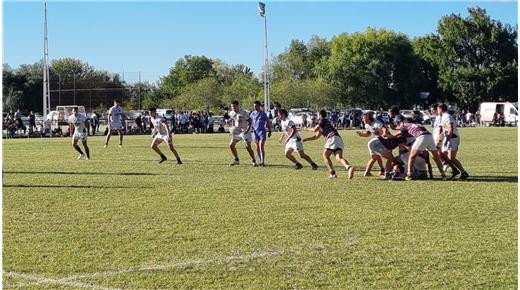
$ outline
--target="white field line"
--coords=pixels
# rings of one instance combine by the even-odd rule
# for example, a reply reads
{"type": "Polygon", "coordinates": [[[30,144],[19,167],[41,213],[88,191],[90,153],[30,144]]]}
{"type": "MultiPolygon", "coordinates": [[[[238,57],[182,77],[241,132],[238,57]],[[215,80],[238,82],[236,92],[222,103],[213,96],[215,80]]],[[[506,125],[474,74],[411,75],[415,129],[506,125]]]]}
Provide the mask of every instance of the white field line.
{"type": "Polygon", "coordinates": [[[45,277],[38,276],[13,272],[6,272],[5,275],[12,277],[33,281],[32,283],[12,285],[16,287],[21,287],[33,285],[48,284],[58,284],[66,286],[69,286],[77,288],[89,289],[110,290],[118,290],[114,288],[109,288],[97,285],[90,284],[72,281],[64,281],[60,279],[49,278],[45,277]]]}
{"type": "Polygon", "coordinates": [[[228,262],[236,260],[246,260],[254,258],[258,258],[274,256],[281,255],[281,252],[265,252],[258,252],[247,255],[231,256],[217,257],[209,259],[198,259],[168,264],[158,265],[149,265],[143,266],[139,268],[130,268],[122,270],[114,271],[97,272],[88,274],[80,275],[75,275],[59,280],[67,281],[90,278],[116,276],[122,274],[135,272],[150,271],[156,271],[173,269],[178,268],[184,268],[189,266],[219,262],[228,262]]]}
{"type": "Polygon", "coordinates": [[[263,251],[247,255],[231,256],[217,257],[209,259],[197,259],[174,263],[158,265],[148,265],[140,267],[136,267],[115,271],[96,272],[87,274],[75,275],[60,279],[41,277],[26,274],[22,274],[11,272],[5,273],[9,276],[21,278],[28,280],[33,280],[34,282],[23,284],[18,284],[15,286],[25,286],[43,284],[59,284],[81,288],[90,289],[113,289],[100,286],[76,282],[76,280],[115,276],[128,273],[148,271],[158,271],[179,268],[183,268],[196,265],[208,264],[218,262],[229,262],[239,260],[245,260],[282,255],[282,252],[276,251],[263,251]]]}

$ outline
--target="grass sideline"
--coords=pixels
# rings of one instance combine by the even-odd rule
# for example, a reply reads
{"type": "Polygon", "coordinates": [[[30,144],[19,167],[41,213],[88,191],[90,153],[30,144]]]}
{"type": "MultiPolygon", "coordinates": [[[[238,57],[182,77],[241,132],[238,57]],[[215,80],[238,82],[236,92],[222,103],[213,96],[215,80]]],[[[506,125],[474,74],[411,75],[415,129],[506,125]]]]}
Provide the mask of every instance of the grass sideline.
{"type": "Polygon", "coordinates": [[[283,155],[283,146],[276,142],[279,135],[275,134],[267,143],[268,168],[251,168],[242,145],[238,146],[242,165],[229,168],[228,135],[176,135],[173,140],[185,164],[177,166],[173,160],[157,165],[158,156],[149,148],[150,138],[146,136],[126,136],[123,148],[118,148],[116,139],[111,140],[109,148],[103,149],[103,137],[89,138],[93,160],[75,161],[76,154],[67,138],[4,140],[3,221],[3,285],[5,289],[41,289],[122,288],[126,289],[221,288],[508,288],[517,288],[517,128],[472,128],[460,130],[462,138],[460,158],[472,177],[469,181],[383,181],[373,177],[362,178],[362,172],[368,158],[367,139],[356,136],[353,131],[340,131],[346,142],[346,157],[357,169],[355,180],[347,181],[343,170],[337,181],[329,181],[321,157],[323,139],[305,144],[305,150],[321,166],[317,173],[304,163],[304,169],[295,172],[283,155]]]}

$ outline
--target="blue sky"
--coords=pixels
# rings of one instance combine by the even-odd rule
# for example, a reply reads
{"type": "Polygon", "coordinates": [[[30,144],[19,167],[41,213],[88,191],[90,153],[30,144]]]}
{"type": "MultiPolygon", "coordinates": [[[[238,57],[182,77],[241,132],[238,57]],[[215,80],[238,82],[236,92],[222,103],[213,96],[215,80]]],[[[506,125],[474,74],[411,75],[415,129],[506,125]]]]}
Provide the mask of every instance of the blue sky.
{"type": "MultiPolygon", "coordinates": [[[[218,58],[229,64],[241,63],[251,67],[257,75],[261,72],[263,60],[263,21],[257,11],[257,1],[227,2],[176,2],[158,1],[154,2],[120,1],[104,2],[54,1],[50,0],[48,4],[49,56],[51,60],[64,57],[78,58],[99,69],[115,73],[124,73],[128,81],[137,81],[137,71],[141,71],[142,79],[154,82],[167,73],[176,60],[188,54],[218,58]]],[[[453,13],[466,16],[468,7],[480,6],[485,9],[492,18],[511,25],[517,25],[517,3],[504,1],[475,2],[471,1],[401,2],[274,2],[265,1],[268,18],[270,56],[276,55],[285,50],[292,39],[309,40],[312,35],[328,38],[343,32],[351,33],[365,30],[369,27],[384,28],[405,33],[411,37],[419,36],[435,32],[440,17],[453,13]]],[[[42,38],[43,22],[42,1],[3,1],[3,62],[15,67],[25,63],[33,63],[41,59],[43,43],[42,38]]]]}

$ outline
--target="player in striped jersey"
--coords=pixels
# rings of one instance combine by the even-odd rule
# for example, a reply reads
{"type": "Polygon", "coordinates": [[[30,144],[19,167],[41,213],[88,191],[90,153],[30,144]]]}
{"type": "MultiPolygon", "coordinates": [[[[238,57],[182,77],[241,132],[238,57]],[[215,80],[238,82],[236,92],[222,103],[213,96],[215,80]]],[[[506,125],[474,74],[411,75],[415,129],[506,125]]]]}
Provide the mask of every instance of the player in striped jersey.
{"type": "Polygon", "coordinates": [[[304,139],[301,141],[305,142],[319,139],[320,135],[327,139],[326,140],[323,153],[323,158],[329,172],[329,179],[336,179],[337,175],[334,169],[330,156],[335,155],[336,159],[347,171],[347,177],[349,180],[353,178],[354,174],[354,167],[349,164],[347,160],[343,158],[344,143],[342,138],[327,117],[327,113],[324,109],[319,112],[320,119],[319,124],[312,128],[308,128],[304,127],[304,130],[317,133],[313,136],[304,139]]]}
{"type": "Polygon", "coordinates": [[[178,153],[173,146],[172,137],[169,127],[167,123],[163,118],[157,115],[155,108],[150,109],[151,122],[153,125],[153,129],[152,133],[153,137],[153,140],[151,144],[151,148],[161,157],[159,164],[167,160],[167,158],[161,151],[158,146],[158,145],[164,141],[167,143],[170,150],[176,158],[178,164],[183,164],[178,153]]]}
{"type": "Polygon", "coordinates": [[[440,158],[439,153],[432,135],[423,125],[417,124],[413,124],[410,119],[405,119],[404,122],[399,123],[395,128],[402,131],[407,131],[415,140],[410,150],[407,167],[407,173],[406,180],[413,180],[413,173],[412,168],[415,159],[421,151],[428,150],[432,155],[435,161],[443,179],[447,178],[446,177],[442,166],[442,162],[440,158]]]}

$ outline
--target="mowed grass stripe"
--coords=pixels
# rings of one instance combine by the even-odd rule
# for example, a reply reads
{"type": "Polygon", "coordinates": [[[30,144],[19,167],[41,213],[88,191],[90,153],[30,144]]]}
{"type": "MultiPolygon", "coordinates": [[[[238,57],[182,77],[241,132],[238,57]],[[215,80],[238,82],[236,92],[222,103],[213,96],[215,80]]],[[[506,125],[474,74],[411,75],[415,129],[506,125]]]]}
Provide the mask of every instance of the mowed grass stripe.
{"type": "MultiPolygon", "coordinates": [[[[294,171],[283,155],[283,145],[276,143],[277,133],[267,142],[268,168],[251,168],[245,150],[239,146],[242,165],[229,168],[228,136],[224,135],[176,135],[173,140],[185,163],[179,167],[172,161],[157,165],[158,158],[149,147],[149,136],[126,136],[124,148],[118,148],[114,139],[107,149],[102,148],[103,137],[89,138],[93,160],[76,162],[69,138],[4,140],[4,229],[4,270],[60,279],[81,273],[113,271],[154,264],[159,265],[205,257],[242,255],[264,249],[283,250],[285,255],[251,262],[224,262],[149,273],[127,273],[119,276],[85,279],[80,282],[112,288],[403,288],[516,288],[517,200],[517,130],[508,128],[461,129],[462,141],[460,158],[474,179],[467,182],[449,181],[388,182],[360,176],[368,158],[366,139],[355,136],[354,131],[340,131],[346,142],[346,158],[359,169],[354,180],[348,182],[343,171],[338,181],[329,181],[320,156],[324,140],[304,144],[305,150],[322,167],[315,173],[303,162],[305,169],[294,171]]],[[[4,283],[12,281],[4,276],[4,283]]]]}

